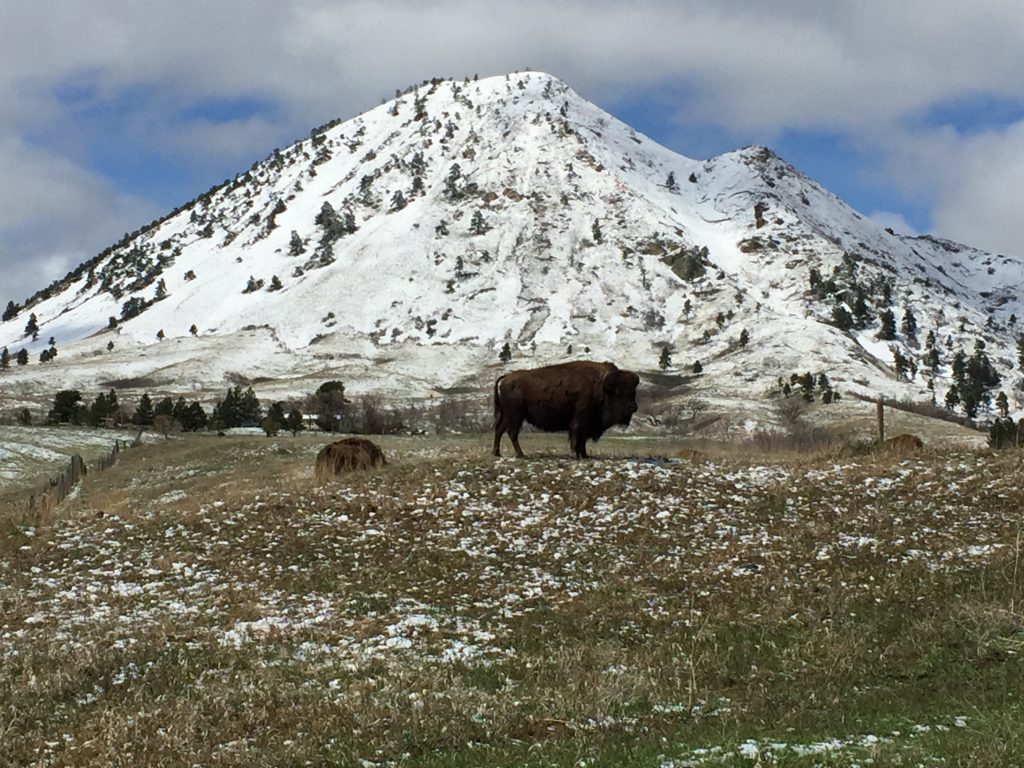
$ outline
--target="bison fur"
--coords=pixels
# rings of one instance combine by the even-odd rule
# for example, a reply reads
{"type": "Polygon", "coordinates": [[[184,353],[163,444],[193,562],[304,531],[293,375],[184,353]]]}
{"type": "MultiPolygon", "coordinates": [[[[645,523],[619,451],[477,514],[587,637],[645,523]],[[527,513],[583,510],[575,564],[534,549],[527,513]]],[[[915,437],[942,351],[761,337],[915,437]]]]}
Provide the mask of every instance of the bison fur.
{"type": "Polygon", "coordinates": [[[570,447],[577,458],[587,458],[586,441],[599,439],[608,428],[615,425],[628,426],[633,415],[637,410],[636,392],[640,377],[635,373],[617,368],[614,364],[585,361],[575,361],[533,369],[513,371],[498,378],[494,386],[494,414],[495,418],[493,452],[495,456],[500,456],[501,435],[508,433],[517,457],[524,457],[517,437],[524,421],[544,431],[568,431],[570,447]]]}
{"type": "Polygon", "coordinates": [[[369,440],[362,438],[346,438],[327,445],[317,455],[315,466],[315,475],[318,481],[325,482],[346,471],[367,469],[387,463],[383,453],[379,447],[369,440]]]}
{"type": "Polygon", "coordinates": [[[920,438],[914,435],[908,434],[899,434],[884,441],[885,449],[889,452],[899,455],[904,455],[914,453],[922,449],[924,444],[920,438]]]}

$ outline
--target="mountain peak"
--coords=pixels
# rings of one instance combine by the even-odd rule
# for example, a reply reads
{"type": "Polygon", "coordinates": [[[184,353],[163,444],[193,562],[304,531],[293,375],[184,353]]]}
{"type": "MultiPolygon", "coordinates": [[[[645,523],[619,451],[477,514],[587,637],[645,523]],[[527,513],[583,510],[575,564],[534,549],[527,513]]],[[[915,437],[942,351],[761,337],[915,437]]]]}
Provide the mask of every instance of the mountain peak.
{"type": "Polygon", "coordinates": [[[1024,305],[1004,287],[1024,280],[1021,262],[970,250],[955,254],[943,241],[901,239],[884,232],[761,145],[698,162],[669,151],[589,102],[547,72],[519,72],[476,80],[428,80],[350,121],[334,121],[101,253],[38,295],[0,327],[0,344],[38,354],[52,335],[62,350],[56,361],[17,370],[17,377],[80,376],[82,381],[124,378],[113,370],[158,371],[170,381],[217,387],[227,375],[257,368],[262,376],[298,377],[333,369],[366,387],[426,389],[478,381],[507,342],[525,363],[590,355],[646,371],[658,363],[662,349],[671,349],[681,372],[700,359],[702,379],[724,390],[761,392],[779,377],[815,368],[846,387],[919,398],[949,386],[946,372],[906,377],[893,353],[920,358],[920,339],[875,340],[882,311],[912,312],[955,349],[982,336],[1008,376],[1015,360],[1009,315],[1024,313],[1024,305]],[[37,315],[39,341],[25,336],[28,313],[37,315]]]}

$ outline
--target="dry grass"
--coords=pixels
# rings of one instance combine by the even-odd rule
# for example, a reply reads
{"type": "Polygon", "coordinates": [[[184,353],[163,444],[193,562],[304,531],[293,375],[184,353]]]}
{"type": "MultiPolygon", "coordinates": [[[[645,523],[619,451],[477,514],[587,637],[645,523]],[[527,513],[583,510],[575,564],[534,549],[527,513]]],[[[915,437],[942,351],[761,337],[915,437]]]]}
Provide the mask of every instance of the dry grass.
{"type": "Polygon", "coordinates": [[[1020,566],[1024,474],[1018,456],[965,453],[808,459],[715,452],[700,462],[664,458],[683,447],[675,441],[605,438],[594,462],[569,461],[564,436],[524,435],[525,461],[488,457],[489,436],[379,439],[391,465],[319,487],[313,482],[313,460],[326,439],[194,437],[136,449],[111,471],[92,477],[48,527],[15,520],[6,535],[10,557],[0,568],[0,750],[14,765],[576,765],[728,765],[821,764],[923,762],[938,756],[953,764],[995,764],[1024,747],[1020,713],[1024,570],[1020,566]]]}

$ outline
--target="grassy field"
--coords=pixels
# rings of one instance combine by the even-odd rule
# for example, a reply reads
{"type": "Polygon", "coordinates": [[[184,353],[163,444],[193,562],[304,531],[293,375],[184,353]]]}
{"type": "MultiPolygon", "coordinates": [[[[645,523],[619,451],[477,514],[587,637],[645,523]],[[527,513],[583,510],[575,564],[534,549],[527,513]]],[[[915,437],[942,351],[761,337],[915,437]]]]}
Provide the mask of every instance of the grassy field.
{"type": "Polygon", "coordinates": [[[50,478],[61,473],[67,466],[72,454],[80,454],[88,464],[109,454],[117,439],[130,443],[136,435],[127,431],[115,431],[72,426],[50,427],[26,427],[0,424],[0,518],[7,517],[25,504],[30,494],[39,492],[47,486],[50,478]]]}
{"type": "Polygon", "coordinates": [[[81,491],[46,520],[12,516],[0,528],[0,763],[13,765],[410,766],[490,766],[1019,765],[1024,751],[1022,704],[1024,467],[1018,453],[934,452],[911,458],[764,456],[709,450],[710,456],[677,460],[674,442],[605,437],[591,462],[569,461],[564,436],[525,435],[526,461],[491,458],[488,437],[381,438],[390,466],[317,487],[311,468],[322,437],[220,438],[206,435],[151,443],[125,453],[115,469],[89,475],[81,491]]]}

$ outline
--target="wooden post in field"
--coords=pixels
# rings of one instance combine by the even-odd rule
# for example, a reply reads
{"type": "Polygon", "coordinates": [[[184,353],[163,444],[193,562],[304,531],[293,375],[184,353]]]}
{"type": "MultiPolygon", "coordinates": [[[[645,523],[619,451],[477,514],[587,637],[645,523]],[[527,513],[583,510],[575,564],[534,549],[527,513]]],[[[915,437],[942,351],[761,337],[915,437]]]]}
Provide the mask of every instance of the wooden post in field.
{"type": "Polygon", "coordinates": [[[877,436],[877,441],[880,446],[884,441],[884,405],[883,400],[880,396],[876,401],[876,414],[877,436]]]}

